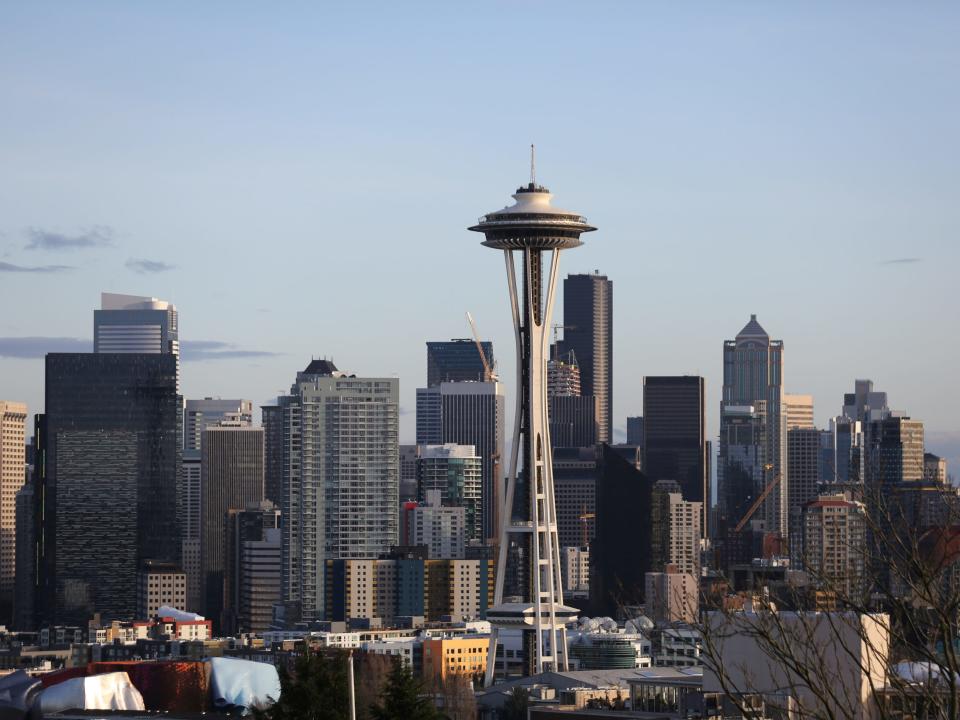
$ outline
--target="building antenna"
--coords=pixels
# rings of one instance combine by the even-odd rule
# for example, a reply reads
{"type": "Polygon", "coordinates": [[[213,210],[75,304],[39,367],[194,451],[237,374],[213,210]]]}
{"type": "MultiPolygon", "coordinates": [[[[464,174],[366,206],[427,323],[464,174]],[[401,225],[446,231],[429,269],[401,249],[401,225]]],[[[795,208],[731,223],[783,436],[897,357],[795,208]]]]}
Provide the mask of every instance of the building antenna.
{"type": "Polygon", "coordinates": [[[530,149],[531,153],[530,158],[530,182],[532,187],[536,187],[535,150],[535,145],[531,143],[530,149]]]}

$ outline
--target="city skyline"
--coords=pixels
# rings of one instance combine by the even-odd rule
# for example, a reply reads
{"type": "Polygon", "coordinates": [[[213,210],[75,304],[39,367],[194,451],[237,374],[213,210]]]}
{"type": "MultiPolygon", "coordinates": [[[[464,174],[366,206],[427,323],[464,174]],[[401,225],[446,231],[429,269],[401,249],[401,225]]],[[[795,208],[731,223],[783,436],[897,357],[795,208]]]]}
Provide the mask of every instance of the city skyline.
{"type": "Polygon", "coordinates": [[[951,37],[958,10],[934,4],[924,18],[894,6],[841,14],[817,6],[705,12],[701,22],[688,10],[600,8],[588,18],[559,5],[548,23],[554,31],[578,25],[585,40],[569,59],[553,47],[535,8],[515,8],[501,50],[522,44],[546,68],[535,88],[508,79],[522,71],[513,52],[490,52],[483,28],[502,28],[496,14],[380,12],[383,28],[351,10],[336,10],[341,37],[322,30],[323,12],[280,18],[247,9],[221,30],[212,10],[189,17],[109,4],[83,11],[60,5],[57,21],[32,8],[9,9],[0,34],[0,67],[13,111],[0,120],[5,169],[0,185],[0,295],[19,309],[0,320],[0,396],[42,411],[44,353],[92,348],[89,314],[104,291],[160,297],[175,304],[181,316],[184,397],[246,397],[265,405],[312,356],[330,355],[345,369],[367,376],[399,375],[402,442],[413,439],[414,395],[423,378],[423,342],[470,336],[462,312],[470,309],[504,368],[513,363],[504,299],[483,280],[499,272],[498,261],[476,249],[462,225],[492,188],[512,187],[525,180],[527,144],[538,143],[539,176],[571,206],[586,208],[603,231],[564,267],[564,275],[600,270],[615,284],[613,438],[622,441],[626,416],[640,414],[642,376],[689,373],[706,377],[707,436],[716,439],[722,363],[719,348],[752,314],[787,347],[786,391],[814,395],[817,426],[823,428],[856,378],[870,378],[890,394],[891,405],[924,422],[929,450],[960,463],[959,390],[948,378],[960,338],[948,328],[957,260],[956,144],[949,142],[960,104],[950,82],[959,59],[951,37]],[[584,106],[550,118],[531,108],[504,119],[477,105],[475,98],[491,85],[545,99],[573,85],[584,93],[584,106]],[[362,292],[350,299],[357,278],[322,271],[331,254],[343,265],[363,264],[362,292]],[[433,60],[453,47],[462,49],[463,63],[441,69],[433,60]],[[180,53],[145,31],[160,26],[180,53]],[[339,299],[337,313],[305,312],[339,299]],[[258,43],[272,51],[249,56],[247,46],[258,43]],[[366,213],[373,197],[383,212],[366,213]],[[204,50],[215,33],[217,52],[204,50]]]}

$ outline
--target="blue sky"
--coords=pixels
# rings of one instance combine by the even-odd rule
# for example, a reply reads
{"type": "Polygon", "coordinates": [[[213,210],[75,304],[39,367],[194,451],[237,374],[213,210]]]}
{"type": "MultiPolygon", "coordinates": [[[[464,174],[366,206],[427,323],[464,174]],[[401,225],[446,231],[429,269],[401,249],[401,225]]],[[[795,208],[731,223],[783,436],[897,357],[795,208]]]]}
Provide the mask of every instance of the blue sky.
{"type": "Polygon", "coordinates": [[[244,396],[261,403],[287,386],[312,355],[331,355],[343,370],[401,377],[405,438],[413,437],[413,390],[425,380],[425,340],[467,336],[464,310],[471,310],[506,368],[513,352],[501,258],[464,229],[481,214],[506,204],[513,189],[527,179],[528,145],[538,145],[538,178],[554,190],[559,205],[582,211],[600,230],[563,258],[563,272],[605,271],[615,286],[615,426],[640,410],[643,374],[700,373],[708,379],[711,433],[716,431],[722,346],[755,312],[769,333],[785,341],[787,389],[814,394],[819,423],[837,412],[855,377],[872,377],[895,406],[926,422],[930,448],[960,463],[957,266],[960,223],[960,45],[960,6],[949,3],[513,3],[303,4],[298,3],[5,3],[0,11],[0,396],[42,407],[42,358],[10,358],[64,345],[62,340],[13,341],[24,337],[89,339],[100,290],[153,295],[174,301],[181,312],[181,338],[207,351],[183,366],[186,395],[244,396]]]}

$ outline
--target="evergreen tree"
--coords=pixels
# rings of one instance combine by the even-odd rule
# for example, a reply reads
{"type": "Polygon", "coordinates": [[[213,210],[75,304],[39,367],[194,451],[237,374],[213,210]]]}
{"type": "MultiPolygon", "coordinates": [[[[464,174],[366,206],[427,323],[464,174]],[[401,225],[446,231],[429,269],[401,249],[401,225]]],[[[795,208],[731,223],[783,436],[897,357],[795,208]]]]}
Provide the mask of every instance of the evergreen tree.
{"type": "Polygon", "coordinates": [[[516,685],[508,695],[503,707],[503,718],[506,720],[526,720],[528,715],[529,701],[529,691],[525,688],[516,685]]]}
{"type": "Polygon", "coordinates": [[[349,720],[349,689],[345,655],[341,652],[329,653],[314,653],[308,649],[297,658],[292,672],[283,666],[280,670],[281,692],[280,697],[274,704],[265,708],[252,710],[255,720],[349,720]]]}
{"type": "Polygon", "coordinates": [[[441,716],[430,698],[424,695],[422,683],[415,678],[409,667],[397,657],[381,693],[380,702],[371,706],[371,714],[374,720],[441,720],[441,716]]]}

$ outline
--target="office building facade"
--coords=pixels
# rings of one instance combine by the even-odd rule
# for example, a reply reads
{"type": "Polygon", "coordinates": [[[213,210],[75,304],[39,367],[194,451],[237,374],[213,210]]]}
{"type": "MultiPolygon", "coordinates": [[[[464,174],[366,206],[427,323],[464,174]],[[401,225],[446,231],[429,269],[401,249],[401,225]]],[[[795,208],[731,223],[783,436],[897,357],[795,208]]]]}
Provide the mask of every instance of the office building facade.
{"type": "Polygon", "coordinates": [[[202,398],[185,400],[184,421],[184,450],[201,450],[201,435],[204,429],[214,426],[227,417],[252,425],[253,419],[253,405],[250,400],[238,399],[202,398]]]}
{"type": "Polygon", "coordinates": [[[477,455],[473,446],[449,443],[442,445],[426,445],[420,447],[420,455],[417,461],[417,473],[418,485],[417,498],[419,503],[428,505],[428,495],[433,491],[439,492],[436,505],[463,508],[463,524],[461,528],[467,541],[483,542],[482,471],[482,459],[477,455]]]}
{"type": "Polygon", "coordinates": [[[271,628],[273,606],[282,601],[281,562],[281,511],[269,500],[240,509],[231,509],[228,514],[228,561],[225,571],[225,588],[224,616],[225,632],[232,633],[261,633],[271,628]]]}
{"type": "Polygon", "coordinates": [[[502,386],[496,382],[443,382],[436,386],[416,389],[416,442],[419,446],[453,444],[473,446],[477,455],[481,458],[482,480],[482,529],[484,538],[494,537],[503,467],[505,420],[505,400],[502,386]]]}
{"type": "Polygon", "coordinates": [[[39,549],[37,599],[38,620],[44,624],[83,624],[96,611],[105,619],[130,619],[136,612],[137,574],[144,559],[178,562],[182,551],[178,500],[181,488],[182,433],[182,400],[177,391],[177,358],[172,354],[110,354],[50,354],[46,356],[45,415],[38,432],[38,468],[34,481],[39,549]]]}
{"type": "Polygon", "coordinates": [[[201,519],[201,574],[203,585],[204,616],[213,621],[216,629],[224,628],[223,616],[226,588],[225,575],[229,561],[228,550],[228,517],[230,509],[240,509],[264,501],[264,449],[263,430],[236,416],[227,415],[223,420],[201,432],[201,519]]]}
{"type": "Polygon", "coordinates": [[[799,562],[802,545],[803,524],[802,515],[804,507],[818,497],[822,469],[821,450],[821,431],[811,427],[797,427],[788,431],[788,443],[787,456],[788,472],[791,479],[788,496],[789,514],[789,527],[788,546],[791,558],[799,562]]]}
{"type": "Polygon", "coordinates": [[[612,400],[613,396],[612,339],[613,290],[611,281],[604,275],[595,274],[570,274],[564,281],[563,322],[565,335],[557,347],[561,356],[568,355],[572,350],[580,369],[581,395],[596,397],[598,442],[612,443],[612,400]]]}
{"type": "Polygon", "coordinates": [[[652,483],[635,465],[608,446],[603,446],[599,459],[596,498],[596,531],[590,554],[590,600],[591,614],[614,617],[625,607],[643,604],[645,588],[645,573],[652,571],[652,483]]]}
{"type": "Polygon", "coordinates": [[[665,572],[666,566],[675,566],[679,572],[688,574],[696,578],[701,575],[701,563],[700,559],[702,503],[685,500],[682,494],[680,485],[676,481],[668,480],[658,480],[653,485],[651,500],[651,569],[656,572],[665,572]]]}
{"type": "MultiPolygon", "coordinates": [[[[444,382],[487,381],[483,361],[473,339],[453,339],[449,341],[427,341],[427,387],[435,387],[444,382]]],[[[482,340],[481,344],[485,358],[490,368],[494,368],[494,360],[492,342],[482,340]]]]}
{"type": "Polygon", "coordinates": [[[101,293],[101,309],[94,311],[94,353],[107,353],[173,354],[179,356],[178,314],[173,304],[156,298],[108,293],[101,293]]]}
{"type": "MultiPolygon", "coordinates": [[[[765,404],[764,411],[766,422],[764,457],[771,471],[760,490],[776,478],[776,485],[769,494],[762,508],[767,532],[786,537],[788,530],[788,509],[787,505],[789,486],[786,463],[786,424],[784,408],[784,382],[783,378],[784,346],[782,340],[772,340],[752,314],[750,320],[732,341],[725,341],[723,348],[723,380],[721,411],[721,445],[726,434],[724,426],[732,409],[748,406],[758,407],[761,402],[765,404]]],[[[722,459],[726,454],[721,446],[720,454],[722,459]]]]}
{"type": "Polygon", "coordinates": [[[814,415],[814,403],[813,396],[808,394],[798,394],[784,393],[783,400],[785,429],[788,434],[791,429],[810,429],[815,428],[814,415]]]}
{"type": "Polygon", "coordinates": [[[643,471],[651,481],[674,480],[679,484],[683,498],[688,501],[699,503],[702,513],[699,526],[706,537],[707,527],[706,509],[710,498],[705,417],[705,379],[698,376],[649,376],[644,378],[643,403],[643,471]]]}

